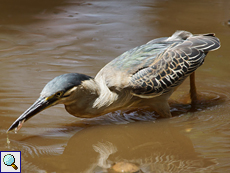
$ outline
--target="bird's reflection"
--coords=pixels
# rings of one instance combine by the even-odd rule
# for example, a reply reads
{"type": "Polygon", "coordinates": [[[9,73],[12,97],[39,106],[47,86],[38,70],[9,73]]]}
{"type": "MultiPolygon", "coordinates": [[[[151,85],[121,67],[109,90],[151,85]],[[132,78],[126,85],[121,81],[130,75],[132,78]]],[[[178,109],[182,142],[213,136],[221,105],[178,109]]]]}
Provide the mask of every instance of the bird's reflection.
{"type": "Polygon", "coordinates": [[[18,147],[22,148],[23,158],[28,168],[28,161],[30,165],[49,172],[65,172],[102,173],[109,172],[109,168],[115,163],[123,161],[137,164],[143,173],[162,172],[194,172],[211,171],[216,163],[215,158],[204,158],[201,154],[196,152],[190,139],[183,132],[189,127],[178,127],[174,124],[170,123],[170,119],[162,119],[158,121],[129,123],[125,124],[111,125],[91,126],[87,128],[82,128],[82,130],[77,130],[73,136],[67,140],[52,139],[40,136],[36,140],[43,141],[43,145],[40,146],[32,144],[28,139],[17,143],[18,147]]]}

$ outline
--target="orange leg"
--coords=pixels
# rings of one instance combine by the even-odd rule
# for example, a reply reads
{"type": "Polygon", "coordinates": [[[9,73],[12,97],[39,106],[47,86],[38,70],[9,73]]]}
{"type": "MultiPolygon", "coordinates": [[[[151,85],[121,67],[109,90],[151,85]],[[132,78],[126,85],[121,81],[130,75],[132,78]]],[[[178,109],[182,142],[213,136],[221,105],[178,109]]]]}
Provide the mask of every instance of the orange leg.
{"type": "Polygon", "coordinates": [[[196,104],[197,100],[197,93],[195,83],[195,72],[193,72],[190,76],[190,93],[191,103],[192,105],[196,104]]]}

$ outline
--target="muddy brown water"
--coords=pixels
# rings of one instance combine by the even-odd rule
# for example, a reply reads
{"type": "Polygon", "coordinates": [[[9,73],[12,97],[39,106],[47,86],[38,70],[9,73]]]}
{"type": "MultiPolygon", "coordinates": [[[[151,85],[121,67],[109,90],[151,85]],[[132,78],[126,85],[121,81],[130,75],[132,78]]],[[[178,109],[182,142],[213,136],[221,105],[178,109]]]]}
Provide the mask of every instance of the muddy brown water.
{"type": "Polygon", "coordinates": [[[67,1],[63,0],[49,1],[40,0],[30,1],[26,0],[16,1],[0,1],[0,119],[0,151],[22,151],[22,172],[57,172],[98,173],[107,172],[107,168],[117,162],[128,162],[138,164],[143,173],[172,172],[230,172],[230,60],[229,56],[230,36],[230,27],[227,23],[230,18],[230,0],[207,1],[203,0],[186,1],[182,0],[145,0],[141,1],[133,0],[125,0],[121,1],[111,0],[91,1],[77,0],[67,1]],[[17,134],[9,133],[10,144],[7,144],[6,131],[16,118],[36,100],[41,90],[48,81],[61,74],[72,72],[78,72],[93,76],[107,63],[123,52],[157,37],[169,36],[177,30],[187,30],[193,33],[207,33],[214,32],[221,41],[222,46],[219,50],[209,53],[203,66],[198,69],[196,75],[196,81],[201,101],[195,108],[191,108],[187,99],[189,88],[187,79],[171,97],[171,110],[174,116],[170,119],[160,119],[152,112],[141,110],[126,112],[117,111],[94,119],[82,120],[69,115],[61,105],[48,109],[26,122],[17,134]]]}

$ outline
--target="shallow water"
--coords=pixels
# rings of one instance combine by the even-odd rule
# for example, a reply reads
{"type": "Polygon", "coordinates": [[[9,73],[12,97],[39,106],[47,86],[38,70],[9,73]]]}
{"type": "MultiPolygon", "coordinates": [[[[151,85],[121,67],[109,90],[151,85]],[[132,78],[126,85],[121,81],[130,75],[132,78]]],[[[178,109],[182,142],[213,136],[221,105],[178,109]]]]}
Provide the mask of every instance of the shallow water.
{"type": "Polygon", "coordinates": [[[120,161],[132,162],[138,164],[144,173],[153,172],[230,172],[230,166],[230,112],[230,93],[230,62],[229,58],[230,28],[227,24],[230,14],[230,2],[226,0],[211,1],[201,0],[188,1],[176,0],[172,1],[168,0],[147,0],[139,1],[128,0],[118,1],[114,0],[106,1],[66,1],[62,0],[50,1],[29,1],[25,0],[17,1],[1,1],[0,12],[0,115],[0,151],[6,151],[11,150],[22,151],[22,172],[106,172],[111,165],[120,161]],[[193,33],[203,33],[214,32],[221,41],[222,46],[219,50],[209,53],[203,66],[196,71],[196,80],[197,88],[200,94],[201,103],[192,109],[187,99],[190,84],[186,80],[171,97],[171,110],[174,116],[170,119],[160,119],[152,112],[141,110],[130,112],[117,111],[94,119],[84,120],[78,119],[68,114],[62,106],[58,106],[48,109],[26,122],[17,134],[9,133],[10,145],[7,144],[7,137],[5,132],[20,114],[24,111],[36,100],[45,84],[54,77],[64,73],[78,72],[93,76],[107,63],[123,52],[157,37],[169,36],[177,30],[187,30],[193,33]]]}

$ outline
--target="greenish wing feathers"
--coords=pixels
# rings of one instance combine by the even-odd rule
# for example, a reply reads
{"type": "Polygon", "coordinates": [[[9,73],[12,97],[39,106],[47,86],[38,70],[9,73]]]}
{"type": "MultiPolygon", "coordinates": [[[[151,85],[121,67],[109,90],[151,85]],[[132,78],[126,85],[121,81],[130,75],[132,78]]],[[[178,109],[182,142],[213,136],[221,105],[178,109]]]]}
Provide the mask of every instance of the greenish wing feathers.
{"type": "Polygon", "coordinates": [[[128,75],[129,74],[133,74],[143,68],[146,68],[150,66],[148,65],[155,61],[156,56],[160,53],[164,51],[167,47],[168,43],[161,43],[159,44],[154,44],[150,45],[146,44],[132,49],[124,53],[109,63],[108,64],[107,66],[110,68],[114,68],[118,71],[121,71],[128,75]]]}
{"type": "Polygon", "coordinates": [[[181,42],[177,42],[173,43],[168,47],[161,53],[155,57],[153,62],[149,64],[149,66],[142,68],[131,76],[130,86],[134,95],[138,95],[141,97],[154,97],[166,93],[183,82],[184,79],[194,71],[201,65],[203,64],[205,56],[208,52],[219,48],[220,44],[219,40],[212,34],[202,35],[192,36],[185,40],[181,42]]]}

